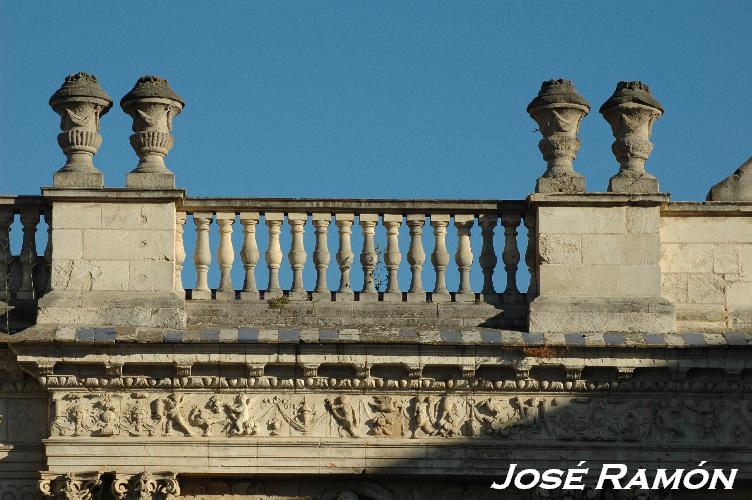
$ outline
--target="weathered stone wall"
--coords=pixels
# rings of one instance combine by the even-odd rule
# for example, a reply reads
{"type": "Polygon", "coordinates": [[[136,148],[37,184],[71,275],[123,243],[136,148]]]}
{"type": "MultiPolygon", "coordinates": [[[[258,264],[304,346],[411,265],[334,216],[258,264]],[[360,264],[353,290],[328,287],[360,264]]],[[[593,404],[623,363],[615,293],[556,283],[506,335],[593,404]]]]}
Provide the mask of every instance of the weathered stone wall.
{"type": "Polygon", "coordinates": [[[677,328],[682,331],[710,331],[747,330],[752,328],[752,218],[733,216],[693,216],[664,214],[661,220],[660,234],[661,242],[661,287],[663,295],[676,305],[677,328]]]}

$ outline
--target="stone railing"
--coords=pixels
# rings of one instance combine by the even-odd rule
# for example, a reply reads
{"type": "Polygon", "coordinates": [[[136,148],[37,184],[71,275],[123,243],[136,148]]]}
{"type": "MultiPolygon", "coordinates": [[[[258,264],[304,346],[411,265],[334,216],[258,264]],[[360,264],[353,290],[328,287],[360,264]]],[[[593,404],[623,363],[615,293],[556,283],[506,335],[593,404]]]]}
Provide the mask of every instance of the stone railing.
{"type": "Polygon", "coordinates": [[[173,121],[185,104],[163,78],[141,77],[119,105],[133,120],[131,143],[139,162],[126,177],[125,189],[107,187],[92,160],[102,142],[98,123],[113,104],[92,74],[71,74],[49,100],[51,108],[61,116],[58,143],[67,159],[39,198],[8,196],[0,199],[0,265],[3,305],[41,297],[32,319],[42,325],[106,326],[181,329],[193,327],[327,327],[514,328],[536,333],[573,332],[623,332],[667,334],[679,331],[715,332],[752,329],[752,236],[750,162],[710,189],[707,203],[674,204],[644,166],[652,150],[651,129],[664,110],[643,82],[621,82],[600,109],[614,136],[612,148],[618,167],[605,192],[587,192],[585,179],[573,166],[580,145],[579,124],[591,108],[569,80],[546,81],[526,109],[542,134],[539,148],[547,165],[530,196],[518,201],[488,200],[225,199],[187,197],[163,161],[173,145],[173,121]],[[50,228],[43,258],[38,256],[37,225],[43,218],[50,228]],[[9,238],[9,227],[18,213],[24,238],[9,238]],[[19,244],[19,257],[11,256],[12,242],[19,244]],[[290,303],[288,311],[268,311],[290,303]]]}
{"type": "Polygon", "coordinates": [[[50,289],[51,241],[49,236],[51,215],[49,204],[41,196],[0,196],[0,300],[5,301],[11,300],[24,301],[38,298],[50,289]],[[38,227],[43,220],[47,225],[46,244],[40,250],[37,246],[37,235],[38,227]],[[13,227],[22,234],[20,250],[17,255],[13,255],[11,236],[13,227]]]}
{"type": "Polygon", "coordinates": [[[181,274],[186,256],[183,246],[184,225],[189,215],[193,218],[196,234],[196,244],[192,252],[196,281],[188,295],[192,300],[248,300],[271,299],[284,296],[278,273],[285,254],[280,244],[280,233],[286,219],[292,244],[286,253],[293,277],[286,295],[291,300],[303,300],[424,303],[429,302],[474,302],[479,299],[491,304],[521,301],[516,272],[521,258],[517,240],[518,229],[523,222],[529,229],[533,224],[531,216],[525,213],[525,203],[518,201],[496,201],[269,199],[226,199],[188,198],[177,209],[176,289],[183,289],[181,274]],[[501,259],[506,276],[506,288],[502,291],[495,290],[493,277],[498,261],[493,235],[500,224],[503,229],[504,243],[501,259]],[[263,252],[258,248],[256,234],[262,219],[267,231],[267,245],[263,254],[268,272],[268,285],[259,287],[255,272],[263,252]],[[243,285],[238,294],[230,276],[233,262],[241,260],[245,273],[243,285]],[[214,293],[207,279],[209,266],[215,258],[221,274],[214,293]],[[469,274],[474,265],[479,265],[483,275],[483,287],[473,291],[469,274]],[[236,219],[242,224],[243,239],[242,248],[233,249],[232,234],[236,219]],[[214,221],[219,227],[219,244],[215,256],[210,251],[210,226],[214,221]],[[338,283],[330,285],[326,277],[333,253],[339,270],[338,283]],[[409,265],[411,276],[409,287],[399,283],[398,272],[404,260],[409,265]],[[435,275],[433,288],[427,291],[422,283],[428,259],[435,275]],[[307,226],[315,232],[315,245],[309,257],[303,239],[307,226]],[[400,251],[399,234],[404,226],[410,238],[409,249],[404,257],[400,251]],[[482,248],[472,249],[471,234],[477,221],[482,237],[482,248]],[[375,271],[382,259],[386,271],[384,291],[375,280],[375,271]],[[315,284],[303,282],[303,268],[312,264],[316,270],[315,284]],[[350,236],[359,227],[362,237],[362,249],[353,249],[350,236]],[[447,283],[447,268],[455,264],[459,275],[458,283],[447,283]],[[375,243],[375,234],[382,228],[386,235],[386,247],[381,251],[375,243]],[[363,287],[354,291],[350,279],[353,272],[362,273],[363,287]],[[328,233],[333,228],[337,233],[337,250],[329,250],[328,233]],[[456,230],[456,249],[446,248],[447,232],[456,230]],[[424,228],[432,227],[432,238],[424,237],[424,228]]]}

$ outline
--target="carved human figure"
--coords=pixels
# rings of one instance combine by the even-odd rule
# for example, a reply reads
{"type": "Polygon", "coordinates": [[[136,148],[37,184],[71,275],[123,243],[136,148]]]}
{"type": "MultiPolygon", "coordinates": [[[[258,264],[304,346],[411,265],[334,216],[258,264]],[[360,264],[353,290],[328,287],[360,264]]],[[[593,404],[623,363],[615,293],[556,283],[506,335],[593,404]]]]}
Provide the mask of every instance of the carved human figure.
{"type": "Polygon", "coordinates": [[[257,424],[252,414],[254,398],[245,395],[237,394],[232,405],[227,405],[228,411],[231,417],[229,431],[230,435],[254,435],[257,431],[257,424]]]}
{"type": "Polygon", "coordinates": [[[422,398],[417,398],[414,411],[414,420],[415,426],[413,430],[412,437],[416,439],[418,431],[422,432],[429,436],[434,434],[435,430],[431,421],[430,415],[431,397],[426,397],[422,398]]]}
{"type": "Polygon", "coordinates": [[[157,401],[157,415],[162,427],[163,435],[167,436],[172,434],[173,425],[181,431],[187,436],[192,436],[192,433],[185,418],[182,413],[182,405],[184,396],[172,392],[170,395],[157,401]]]}
{"type": "Polygon", "coordinates": [[[135,437],[140,436],[145,432],[150,436],[154,436],[155,430],[154,426],[152,424],[148,410],[140,404],[136,403],[134,404],[128,405],[124,418],[126,425],[124,426],[130,435],[135,437]]]}

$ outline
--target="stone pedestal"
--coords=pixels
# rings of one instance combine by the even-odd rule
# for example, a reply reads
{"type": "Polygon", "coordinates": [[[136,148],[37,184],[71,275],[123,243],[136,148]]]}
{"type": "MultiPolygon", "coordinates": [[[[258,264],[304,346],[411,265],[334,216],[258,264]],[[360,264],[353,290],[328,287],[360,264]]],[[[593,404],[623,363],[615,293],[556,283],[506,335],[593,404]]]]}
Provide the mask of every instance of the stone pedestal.
{"type": "Polygon", "coordinates": [[[661,296],[660,261],[660,205],[668,201],[668,195],[622,195],[593,193],[578,195],[533,195],[529,198],[537,217],[536,259],[538,266],[538,294],[530,304],[529,329],[530,333],[563,332],[632,332],[669,333],[675,330],[674,306],[661,296]]]}
{"type": "Polygon", "coordinates": [[[185,324],[184,300],[175,287],[175,261],[176,201],[183,195],[182,191],[137,191],[112,189],[87,191],[43,188],[43,195],[52,203],[51,291],[39,301],[38,323],[89,326],[122,326],[168,328],[183,328],[185,324]]]}

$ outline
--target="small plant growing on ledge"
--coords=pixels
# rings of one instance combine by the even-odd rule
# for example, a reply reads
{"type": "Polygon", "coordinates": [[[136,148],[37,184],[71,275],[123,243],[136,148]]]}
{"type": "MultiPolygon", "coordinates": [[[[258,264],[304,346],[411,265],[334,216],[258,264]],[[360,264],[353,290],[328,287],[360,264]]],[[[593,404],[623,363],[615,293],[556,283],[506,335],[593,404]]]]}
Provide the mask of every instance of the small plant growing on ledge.
{"type": "Polygon", "coordinates": [[[287,296],[280,296],[282,297],[271,298],[266,301],[270,309],[283,309],[290,301],[287,296]]]}

